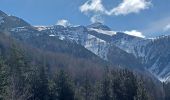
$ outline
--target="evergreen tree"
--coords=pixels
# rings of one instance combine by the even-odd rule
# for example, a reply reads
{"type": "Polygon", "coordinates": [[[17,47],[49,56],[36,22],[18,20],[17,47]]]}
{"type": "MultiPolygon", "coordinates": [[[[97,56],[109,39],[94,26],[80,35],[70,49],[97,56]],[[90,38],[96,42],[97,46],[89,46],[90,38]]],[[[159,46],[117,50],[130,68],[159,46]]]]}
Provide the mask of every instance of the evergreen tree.
{"type": "Polygon", "coordinates": [[[99,96],[99,100],[111,100],[111,94],[110,87],[111,83],[109,71],[108,67],[106,67],[104,71],[103,79],[102,80],[100,84],[100,90],[99,94],[100,92],[99,96]]]}
{"type": "Polygon", "coordinates": [[[41,67],[41,65],[35,69],[34,70],[30,78],[30,82],[31,86],[30,85],[31,96],[29,100],[49,100],[49,94],[48,83],[48,79],[46,69],[46,65],[44,60],[44,63],[41,67]]]}
{"type": "Polygon", "coordinates": [[[45,69],[44,67],[41,67],[40,72],[40,76],[39,74],[40,79],[39,82],[41,83],[38,84],[40,88],[40,92],[39,90],[40,94],[39,92],[40,96],[39,94],[40,100],[48,100],[48,92],[49,94],[48,87],[48,79],[46,74],[45,69]]]}
{"type": "Polygon", "coordinates": [[[87,74],[87,73],[86,71],[85,77],[83,81],[82,87],[82,91],[81,91],[83,95],[83,100],[92,100],[93,98],[93,90],[92,83],[91,83],[87,74]]]}
{"type": "Polygon", "coordinates": [[[137,85],[136,78],[133,73],[128,71],[129,70],[124,70],[117,72],[117,75],[114,74],[116,73],[112,73],[112,77],[114,77],[112,81],[112,90],[116,98],[116,100],[134,100],[134,99],[137,94],[137,85]]]}
{"type": "Polygon", "coordinates": [[[114,96],[115,100],[123,100],[123,93],[124,95],[123,91],[124,93],[124,87],[122,81],[122,79],[119,73],[117,72],[112,71],[111,75],[112,73],[112,81],[111,86],[111,90],[114,95],[113,98],[114,96]]]}
{"type": "Polygon", "coordinates": [[[9,86],[9,81],[8,83],[9,79],[9,75],[8,70],[9,72],[7,65],[6,67],[5,63],[1,57],[0,58],[0,100],[6,100],[7,99],[9,95],[8,94],[9,91],[7,91],[9,86]]]}
{"type": "Polygon", "coordinates": [[[9,88],[10,94],[10,98],[13,100],[20,100],[25,99],[24,95],[26,95],[25,93],[25,89],[24,85],[25,81],[24,74],[25,64],[23,54],[15,45],[13,45],[10,52],[10,57],[8,61],[9,70],[10,80],[10,90],[9,88]]]}
{"type": "Polygon", "coordinates": [[[54,79],[55,85],[56,86],[54,86],[56,90],[55,91],[56,99],[59,100],[74,100],[74,94],[73,85],[72,81],[66,73],[62,70],[57,74],[57,76],[55,80],[54,79]]]}
{"type": "Polygon", "coordinates": [[[123,99],[126,100],[134,100],[134,98],[137,94],[137,81],[135,75],[133,74],[134,73],[127,70],[125,70],[124,77],[125,77],[124,84],[125,88],[126,88],[125,92],[126,96],[127,99],[123,99]]]}
{"type": "Polygon", "coordinates": [[[149,98],[147,92],[145,88],[142,80],[138,81],[137,97],[136,95],[135,100],[149,100],[149,98]]]}

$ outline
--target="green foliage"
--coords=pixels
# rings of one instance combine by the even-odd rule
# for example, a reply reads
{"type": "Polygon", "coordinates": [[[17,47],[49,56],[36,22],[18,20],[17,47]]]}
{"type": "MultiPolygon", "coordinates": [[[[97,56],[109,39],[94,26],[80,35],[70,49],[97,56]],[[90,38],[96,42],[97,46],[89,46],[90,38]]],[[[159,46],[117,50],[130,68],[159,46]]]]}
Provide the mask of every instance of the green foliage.
{"type": "Polygon", "coordinates": [[[142,80],[138,81],[138,85],[137,83],[138,87],[137,90],[137,94],[135,98],[135,100],[150,100],[147,92],[144,86],[144,84],[142,80]]]}
{"type": "Polygon", "coordinates": [[[71,81],[70,77],[62,70],[61,69],[57,75],[54,80],[54,85],[55,83],[54,88],[55,89],[54,92],[55,90],[54,94],[56,98],[53,99],[62,100],[74,100],[74,92],[72,80],[71,81]]]}
{"type": "Polygon", "coordinates": [[[25,89],[24,85],[25,81],[24,83],[25,79],[24,77],[25,67],[26,69],[25,65],[24,58],[21,51],[14,45],[13,45],[11,49],[10,56],[10,58],[8,60],[9,71],[10,79],[10,83],[9,87],[11,92],[10,95],[11,97],[9,98],[16,100],[24,99],[25,98],[21,96],[26,95],[24,94],[25,90],[23,89],[25,89]]]}
{"type": "Polygon", "coordinates": [[[8,95],[7,96],[8,90],[7,92],[9,83],[8,81],[9,79],[9,75],[8,71],[10,71],[6,68],[8,68],[6,64],[5,66],[5,63],[1,57],[0,59],[0,100],[5,100],[8,95]]]}
{"type": "Polygon", "coordinates": [[[53,78],[49,81],[49,88],[50,100],[75,100],[75,98],[74,85],[72,80],[64,70],[59,70],[61,71],[57,71],[59,72],[55,74],[53,78]]]}
{"type": "Polygon", "coordinates": [[[132,72],[130,72],[127,70],[124,70],[120,71],[115,77],[115,72],[112,72],[112,78],[113,76],[112,80],[113,78],[112,83],[112,88],[114,95],[115,93],[116,100],[134,100],[134,98],[137,94],[137,84],[136,79],[132,72]]]}
{"type": "Polygon", "coordinates": [[[9,56],[6,60],[6,62],[5,62],[2,60],[0,60],[1,69],[0,72],[1,73],[0,78],[1,82],[3,86],[2,88],[5,89],[0,93],[4,94],[6,94],[2,97],[6,99],[4,100],[25,100],[29,98],[30,94],[29,95],[29,90],[27,82],[28,76],[28,69],[30,69],[28,65],[29,62],[26,61],[24,57],[23,52],[14,45],[13,45],[10,50],[10,54],[9,56]]]}

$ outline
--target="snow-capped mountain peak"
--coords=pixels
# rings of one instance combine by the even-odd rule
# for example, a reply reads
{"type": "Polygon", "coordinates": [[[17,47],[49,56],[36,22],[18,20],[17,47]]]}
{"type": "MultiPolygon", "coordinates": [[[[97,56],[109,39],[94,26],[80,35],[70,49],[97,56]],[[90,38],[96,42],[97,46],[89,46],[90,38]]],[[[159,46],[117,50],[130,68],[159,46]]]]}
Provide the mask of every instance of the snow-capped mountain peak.
{"type": "Polygon", "coordinates": [[[95,22],[97,23],[94,23],[90,25],[87,26],[87,28],[90,28],[103,30],[111,31],[111,29],[107,26],[99,22],[95,22]]]}

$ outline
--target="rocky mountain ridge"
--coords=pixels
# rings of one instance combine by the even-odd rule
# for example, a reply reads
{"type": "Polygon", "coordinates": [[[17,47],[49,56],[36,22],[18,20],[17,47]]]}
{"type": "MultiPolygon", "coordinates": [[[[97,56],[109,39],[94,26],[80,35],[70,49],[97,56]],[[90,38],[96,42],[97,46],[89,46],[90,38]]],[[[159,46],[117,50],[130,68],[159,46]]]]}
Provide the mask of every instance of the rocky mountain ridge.
{"type": "Polygon", "coordinates": [[[56,40],[66,41],[71,43],[75,43],[82,46],[101,58],[109,62],[118,66],[124,66],[129,68],[136,69],[147,70],[157,77],[159,80],[164,81],[169,81],[170,75],[170,48],[169,44],[170,42],[170,38],[169,36],[152,39],[143,38],[130,35],[127,34],[122,32],[117,32],[113,31],[107,26],[100,23],[95,23],[91,25],[85,26],[70,26],[66,27],[58,25],[48,26],[32,26],[23,20],[19,18],[13,16],[9,16],[1,11],[0,14],[0,30],[5,32],[21,41],[30,43],[37,46],[40,46],[36,44],[37,42],[41,44],[41,48],[49,47],[48,46],[48,42],[53,43],[55,46],[55,41],[57,42],[56,40]],[[43,45],[43,39],[48,39],[47,43],[43,45]],[[40,42],[39,40],[40,38],[38,37],[43,37],[40,42]],[[38,41],[31,42],[35,40],[36,40],[38,41]]]}

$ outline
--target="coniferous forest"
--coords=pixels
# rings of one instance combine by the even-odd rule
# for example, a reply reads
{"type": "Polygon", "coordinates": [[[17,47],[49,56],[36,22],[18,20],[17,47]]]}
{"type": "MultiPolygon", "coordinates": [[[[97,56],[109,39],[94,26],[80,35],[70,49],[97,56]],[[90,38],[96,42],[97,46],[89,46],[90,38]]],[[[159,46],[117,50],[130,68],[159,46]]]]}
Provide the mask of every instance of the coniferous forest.
{"type": "MultiPolygon", "coordinates": [[[[0,100],[161,100],[161,95],[157,95],[157,92],[160,93],[156,86],[154,88],[155,83],[150,79],[145,78],[141,75],[128,70],[129,69],[116,69],[110,66],[102,66],[96,67],[97,65],[90,62],[74,61],[78,65],[73,64],[76,68],[78,66],[80,67],[79,71],[75,71],[74,67],[72,63],[75,59],[72,58],[72,62],[66,62],[64,63],[58,62],[58,64],[49,65],[49,62],[53,62],[51,60],[50,53],[40,55],[35,53],[39,50],[27,49],[23,49],[22,45],[17,45],[13,39],[4,35],[1,35],[1,42],[0,46],[1,50],[0,65],[0,100]],[[55,68],[51,70],[49,66],[55,66],[55,68]],[[36,61],[35,57],[41,59],[41,60],[36,61]],[[90,68],[88,66],[94,66],[90,68]],[[3,44],[8,42],[8,44],[3,44]],[[86,68],[86,63],[88,65],[86,68]]],[[[165,100],[169,100],[169,85],[164,83],[165,93],[166,93],[165,100]]],[[[58,57],[63,58],[71,59],[61,55],[55,55],[58,57]]],[[[55,57],[51,57],[54,59],[55,57]]]]}
{"type": "Polygon", "coordinates": [[[85,74],[83,76],[79,77],[81,79],[77,79],[73,78],[71,74],[67,71],[62,68],[57,70],[54,74],[51,74],[48,70],[48,65],[47,65],[45,60],[42,61],[42,63],[36,66],[32,65],[30,61],[24,55],[22,51],[18,49],[14,46],[12,46],[10,51],[11,53],[8,58],[4,60],[1,56],[0,63],[0,77],[1,81],[0,86],[0,99],[3,100],[151,100],[151,95],[149,95],[147,90],[143,83],[143,79],[137,78],[137,76],[131,72],[125,69],[119,70],[112,70],[107,67],[104,68],[101,76],[99,79],[93,80],[89,79],[91,77],[86,70],[85,74]]]}

